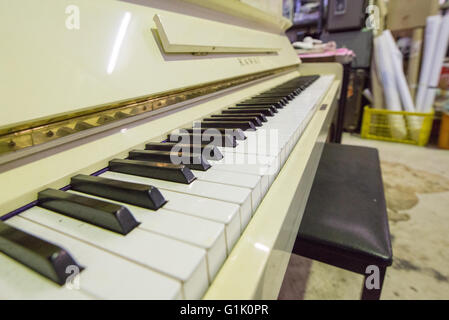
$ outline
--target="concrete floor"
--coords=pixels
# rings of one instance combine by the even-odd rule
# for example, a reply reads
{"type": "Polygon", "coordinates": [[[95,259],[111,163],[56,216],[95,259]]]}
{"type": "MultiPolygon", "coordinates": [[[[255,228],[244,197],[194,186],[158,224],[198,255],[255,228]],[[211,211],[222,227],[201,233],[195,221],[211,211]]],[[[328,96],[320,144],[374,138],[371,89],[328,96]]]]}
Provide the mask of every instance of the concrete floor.
{"type": "MultiPolygon", "coordinates": [[[[344,144],[369,146],[379,149],[392,238],[394,261],[393,266],[388,268],[382,294],[382,299],[449,299],[449,151],[371,140],[366,140],[345,133],[343,140],[344,144]]],[[[363,282],[363,276],[293,255],[278,299],[359,299],[363,282]]]]}

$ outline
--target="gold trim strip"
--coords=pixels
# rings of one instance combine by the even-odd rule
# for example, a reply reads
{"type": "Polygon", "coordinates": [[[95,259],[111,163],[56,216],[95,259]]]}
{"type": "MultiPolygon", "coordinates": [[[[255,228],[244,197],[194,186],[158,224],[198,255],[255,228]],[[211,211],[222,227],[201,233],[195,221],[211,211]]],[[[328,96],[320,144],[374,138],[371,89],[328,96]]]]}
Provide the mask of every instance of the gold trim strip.
{"type": "Polygon", "coordinates": [[[200,85],[165,92],[91,108],[87,110],[31,121],[18,125],[5,128],[0,131],[0,156],[9,153],[26,148],[38,145],[82,131],[100,127],[122,119],[131,117],[170,106],[178,103],[233,87],[266,77],[271,76],[297,68],[298,64],[270,70],[200,85]]]}

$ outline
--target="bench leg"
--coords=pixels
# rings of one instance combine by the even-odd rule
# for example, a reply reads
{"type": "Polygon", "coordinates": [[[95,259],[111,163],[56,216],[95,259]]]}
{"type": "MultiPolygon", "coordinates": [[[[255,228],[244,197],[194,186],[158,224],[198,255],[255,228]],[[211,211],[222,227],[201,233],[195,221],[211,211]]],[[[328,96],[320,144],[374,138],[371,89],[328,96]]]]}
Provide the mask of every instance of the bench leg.
{"type": "Polygon", "coordinates": [[[361,299],[364,300],[380,300],[381,293],[383,285],[385,275],[386,271],[386,267],[379,267],[379,288],[377,289],[373,288],[369,290],[366,286],[366,282],[367,278],[371,275],[365,275],[363,286],[362,295],[361,299]]]}

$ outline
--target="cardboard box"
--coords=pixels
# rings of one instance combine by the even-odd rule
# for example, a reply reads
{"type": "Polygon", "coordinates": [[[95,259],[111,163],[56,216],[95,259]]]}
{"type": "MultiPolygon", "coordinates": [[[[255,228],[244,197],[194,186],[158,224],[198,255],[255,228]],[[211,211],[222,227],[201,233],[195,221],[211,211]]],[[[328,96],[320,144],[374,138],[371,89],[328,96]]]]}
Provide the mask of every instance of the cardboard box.
{"type": "Polygon", "coordinates": [[[426,24],[426,18],[429,16],[438,14],[439,8],[439,0],[389,0],[388,5],[387,25],[387,29],[394,30],[413,29],[411,28],[424,27],[426,24]]]}

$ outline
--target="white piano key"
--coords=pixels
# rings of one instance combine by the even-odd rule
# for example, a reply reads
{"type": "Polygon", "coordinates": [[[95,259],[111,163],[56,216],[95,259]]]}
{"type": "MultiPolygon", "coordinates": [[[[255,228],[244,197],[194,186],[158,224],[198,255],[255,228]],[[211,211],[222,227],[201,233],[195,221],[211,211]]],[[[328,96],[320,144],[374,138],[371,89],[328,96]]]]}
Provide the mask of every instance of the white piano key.
{"type": "Polygon", "coordinates": [[[256,175],[252,175],[243,173],[239,173],[224,171],[209,170],[207,171],[199,171],[193,170],[194,175],[200,180],[224,184],[232,185],[251,189],[252,207],[254,211],[258,206],[261,200],[262,194],[261,188],[262,180],[260,176],[256,175]]]}
{"type": "Polygon", "coordinates": [[[269,180],[270,166],[263,166],[255,167],[254,165],[238,164],[232,165],[234,164],[228,164],[225,166],[216,166],[216,168],[213,167],[209,170],[213,171],[224,172],[233,172],[242,173],[244,172],[251,175],[255,175],[259,177],[261,181],[261,193],[262,197],[265,195],[269,187],[269,180]]]}
{"type": "Polygon", "coordinates": [[[266,173],[266,167],[275,166],[279,164],[279,159],[275,156],[269,156],[262,154],[252,154],[225,152],[223,152],[223,159],[217,161],[215,160],[210,160],[211,165],[216,169],[220,168],[221,170],[231,171],[237,169],[235,172],[245,173],[246,172],[241,170],[248,170],[249,168],[248,174],[255,174],[266,173]],[[242,164],[242,166],[239,170],[238,167],[231,167],[233,166],[237,166],[242,164]]]}
{"type": "Polygon", "coordinates": [[[205,249],[207,253],[209,280],[213,280],[219,269],[225,260],[227,255],[225,235],[224,234],[224,225],[219,223],[163,209],[159,209],[155,211],[95,196],[74,191],[68,192],[123,205],[128,208],[135,218],[141,223],[137,228],[153,232],[179,240],[205,249]]]}
{"type": "Polygon", "coordinates": [[[0,300],[24,300],[35,299],[54,300],[58,299],[63,300],[70,300],[68,299],[79,300],[93,299],[97,297],[91,296],[87,293],[80,290],[64,290],[58,285],[2,253],[0,253],[0,268],[1,272],[0,281],[0,300]]]}
{"type": "MultiPolygon", "coordinates": [[[[269,157],[277,158],[284,147],[286,143],[286,138],[279,137],[279,132],[274,133],[277,135],[273,138],[270,138],[270,130],[262,131],[263,129],[257,132],[253,132],[247,135],[247,139],[242,142],[235,148],[228,148],[220,147],[220,150],[224,155],[229,153],[242,154],[251,154],[269,157]],[[275,144],[272,143],[273,139],[276,140],[275,144]]],[[[224,163],[228,162],[226,158],[225,158],[220,161],[224,163]]],[[[279,156],[279,161],[281,160],[279,156]]]]}
{"type": "Polygon", "coordinates": [[[221,223],[225,225],[225,231],[227,247],[227,252],[229,253],[238,239],[241,233],[240,216],[240,207],[236,204],[192,195],[188,195],[188,201],[186,201],[186,195],[182,193],[167,190],[163,190],[163,196],[168,202],[164,205],[164,209],[170,210],[221,223]]]}
{"type": "Polygon", "coordinates": [[[0,280],[1,292],[5,292],[8,298],[27,299],[89,299],[93,298],[104,299],[182,299],[181,282],[122,258],[83,242],[18,216],[9,219],[6,223],[19,229],[56,244],[68,250],[79,264],[85,268],[79,275],[79,288],[74,287],[60,286],[15,261],[10,261],[7,265],[4,258],[0,253],[0,262],[2,273],[0,280]]]}
{"type": "MultiPolygon", "coordinates": [[[[240,214],[242,231],[246,227],[251,217],[252,212],[251,193],[250,189],[203,181],[195,181],[188,185],[184,184],[149,178],[125,174],[107,171],[100,176],[118,180],[147,184],[152,185],[160,189],[160,190],[164,195],[163,189],[179,192],[188,195],[193,195],[200,196],[212,199],[225,201],[237,204],[240,206],[240,214]]],[[[186,201],[187,203],[188,196],[186,196],[186,201]]]]}
{"type": "Polygon", "coordinates": [[[283,109],[279,109],[275,117],[268,118],[268,122],[263,124],[262,128],[254,132],[246,132],[247,138],[245,141],[240,141],[236,148],[228,148],[218,147],[223,152],[252,153],[279,156],[281,164],[284,164],[289,154],[317,107],[317,103],[326,91],[331,82],[332,77],[323,76],[302,93],[289,102],[283,109]],[[266,135],[270,130],[277,130],[279,137],[278,148],[271,149],[269,146],[264,148],[261,144],[266,143],[265,140],[260,139],[262,135],[266,135]],[[298,128],[303,128],[297,133],[298,128]],[[254,142],[258,146],[254,148],[254,142]],[[287,146],[287,149],[283,149],[287,146]]]}
{"type": "MultiPolygon", "coordinates": [[[[229,148],[219,147],[225,158],[217,163],[221,163],[226,162],[226,153],[239,153],[265,155],[278,157],[279,161],[279,170],[284,164],[303,131],[313,115],[317,107],[317,103],[326,91],[331,82],[332,77],[322,77],[304,92],[291,101],[285,108],[279,110],[275,117],[269,118],[269,120],[262,128],[255,132],[246,132],[247,138],[245,141],[240,141],[239,145],[235,148],[229,148]],[[271,130],[277,130],[278,140],[278,144],[276,148],[269,144],[270,138],[267,134],[271,130]]],[[[268,176],[268,186],[273,182],[279,171],[278,169],[274,174],[268,176]]],[[[222,170],[227,170],[227,168],[222,166],[217,166],[215,162],[211,162],[213,169],[222,170]]],[[[233,172],[235,170],[248,169],[248,166],[240,166],[240,169],[231,167],[233,172]]]]}
{"type": "Polygon", "coordinates": [[[245,132],[247,139],[240,141],[236,148],[224,147],[217,147],[223,153],[237,153],[254,154],[258,154],[270,156],[277,156],[282,146],[278,143],[279,141],[275,140],[276,144],[271,144],[270,137],[270,130],[274,129],[263,127],[257,131],[253,132],[245,132]]]}
{"type": "Polygon", "coordinates": [[[208,277],[205,250],[182,242],[142,230],[137,228],[125,236],[85,223],[39,207],[34,207],[20,214],[23,217],[103,249],[140,264],[153,270],[172,277],[182,282],[183,286],[183,294],[186,299],[196,299],[201,298],[208,286],[208,277]]]}
{"type": "Polygon", "coordinates": [[[269,186],[271,185],[270,181],[274,179],[279,171],[279,161],[277,157],[263,155],[253,154],[233,153],[223,152],[224,159],[217,161],[210,161],[212,167],[210,170],[226,171],[258,175],[262,178],[262,196],[264,196],[268,190],[269,186]]]}

